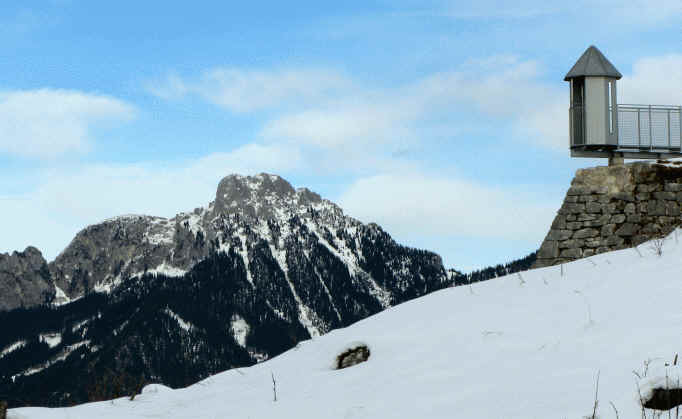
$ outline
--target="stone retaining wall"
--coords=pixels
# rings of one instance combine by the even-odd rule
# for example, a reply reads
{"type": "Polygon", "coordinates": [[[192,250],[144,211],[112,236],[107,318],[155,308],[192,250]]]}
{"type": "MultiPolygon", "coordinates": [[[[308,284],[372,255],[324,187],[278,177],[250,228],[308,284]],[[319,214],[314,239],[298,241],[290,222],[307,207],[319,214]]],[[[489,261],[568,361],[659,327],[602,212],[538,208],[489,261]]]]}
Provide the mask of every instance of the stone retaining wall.
{"type": "Polygon", "coordinates": [[[682,193],[682,167],[638,162],[619,166],[590,168],[578,170],[564,201],[539,251],[535,267],[549,266],[605,252],[634,246],[667,233],[681,223],[682,193]]]}

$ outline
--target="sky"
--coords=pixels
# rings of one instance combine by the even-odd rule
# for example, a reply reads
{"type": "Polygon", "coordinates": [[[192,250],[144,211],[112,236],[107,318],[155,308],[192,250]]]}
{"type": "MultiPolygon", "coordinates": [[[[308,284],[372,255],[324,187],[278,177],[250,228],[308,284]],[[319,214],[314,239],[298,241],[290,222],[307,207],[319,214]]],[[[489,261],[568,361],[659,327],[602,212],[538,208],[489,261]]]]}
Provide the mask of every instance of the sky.
{"type": "Polygon", "coordinates": [[[76,0],[6,1],[0,9],[0,253],[36,246],[52,261],[83,227],[113,216],[132,213],[169,217],[212,202],[219,180],[230,174],[278,173],[295,187],[306,187],[339,204],[347,214],[365,222],[376,222],[402,244],[438,252],[447,266],[466,271],[523,257],[539,247],[577,169],[606,163],[602,160],[568,157],[568,86],[562,78],[589,45],[595,44],[624,76],[618,83],[618,103],[682,105],[682,1],[662,0],[546,2],[533,0],[472,2],[437,0],[313,2],[134,1],[96,2],[76,0]]]}

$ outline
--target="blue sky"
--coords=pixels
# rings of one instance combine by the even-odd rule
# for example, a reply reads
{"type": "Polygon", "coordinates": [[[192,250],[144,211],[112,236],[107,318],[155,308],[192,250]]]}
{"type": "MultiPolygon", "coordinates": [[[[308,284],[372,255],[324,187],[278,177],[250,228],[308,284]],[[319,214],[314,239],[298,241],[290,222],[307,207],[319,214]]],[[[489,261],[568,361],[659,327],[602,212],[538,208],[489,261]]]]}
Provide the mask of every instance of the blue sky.
{"type": "Polygon", "coordinates": [[[576,169],[604,162],[567,157],[567,89],[563,76],[589,44],[597,45],[625,76],[619,83],[619,103],[682,104],[682,3],[678,0],[542,2],[376,1],[348,2],[90,2],[74,0],[4,2],[0,10],[0,217],[0,253],[35,245],[51,261],[82,227],[122,213],[144,213],[169,217],[212,201],[218,181],[227,174],[278,173],[297,187],[305,186],[342,205],[346,213],[367,222],[378,222],[401,243],[437,251],[447,266],[467,270],[524,256],[539,246],[576,169]]]}

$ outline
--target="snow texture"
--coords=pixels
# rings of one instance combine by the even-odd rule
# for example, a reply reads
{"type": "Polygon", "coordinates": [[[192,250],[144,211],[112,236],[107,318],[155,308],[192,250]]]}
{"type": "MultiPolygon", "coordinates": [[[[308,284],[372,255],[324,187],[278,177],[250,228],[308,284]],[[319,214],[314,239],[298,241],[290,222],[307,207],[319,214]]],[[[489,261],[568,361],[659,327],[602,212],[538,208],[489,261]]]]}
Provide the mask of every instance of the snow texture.
{"type": "Polygon", "coordinates": [[[250,331],[250,327],[246,321],[242,317],[238,315],[234,315],[232,319],[230,328],[238,344],[243,347],[246,347],[246,339],[250,331]]]}
{"type": "Polygon", "coordinates": [[[51,334],[40,334],[39,337],[40,341],[47,343],[50,348],[53,348],[61,344],[62,338],[61,334],[57,333],[53,333],[51,334]]]}
{"type": "Polygon", "coordinates": [[[186,321],[183,319],[178,315],[168,308],[165,308],[163,312],[167,314],[172,318],[178,323],[179,327],[188,332],[194,327],[191,323],[186,321]]]}
{"type": "Polygon", "coordinates": [[[148,387],[133,402],[126,398],[59,409],[24,408],[9,410],[9,419],[88,418],[220,418],[337,419],[492,418],[581,418],[592,414],[596,378],[599,373],[598,415],[603,418],[615,417],[610,402],[618,409],[620,419],[641,418],[638,386],[645,394],[666,378],[676,383],[680,367],[664,367],[681,351],[680,274],[682,267],[682,246],[672,238],[667,240],[660,258],[645,244],[640,246],[642,257],[633,248],[602,254],[563,265],[543,268],[516,274],[464,287],[451,288],[393,307],[344,329],[339,329],[301,344],[279,356],[248,368],[226,371],[183,389],[170,390],[161,386],[148,387]],[[369,361],[337,372],[330,367],[337,354],[361,341],[372,347],[369,361]],[[277,401],[273,402],[272,375],[277,382],[277,401]]]}
{"type": "Polygon", "coordinates": [[[22,340],[11,344],[6,347],[1,351],[0,352],[0,358],[1,358],[12,352],[17,350],[21,348],[26,345],[27,342],[24,340],[22,340]]]}

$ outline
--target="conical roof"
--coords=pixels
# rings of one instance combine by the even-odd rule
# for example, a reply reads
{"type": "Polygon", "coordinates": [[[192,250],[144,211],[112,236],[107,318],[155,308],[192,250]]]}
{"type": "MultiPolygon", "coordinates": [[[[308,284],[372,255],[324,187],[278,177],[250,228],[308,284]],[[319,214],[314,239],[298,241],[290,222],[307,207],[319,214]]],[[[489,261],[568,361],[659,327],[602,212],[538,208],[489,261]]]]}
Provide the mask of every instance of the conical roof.
{"type": "Polygon", "coordinates": [[[597,76],[610,77],[619,79],[623,76],[604,55],[594,46],[590,46],[583,54],[571,69],[565,76],[564,80],[568,81],[573,78],[585,76],[597,76]]]}

